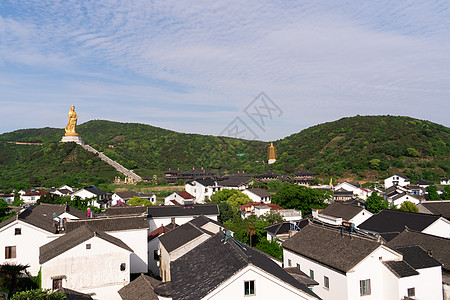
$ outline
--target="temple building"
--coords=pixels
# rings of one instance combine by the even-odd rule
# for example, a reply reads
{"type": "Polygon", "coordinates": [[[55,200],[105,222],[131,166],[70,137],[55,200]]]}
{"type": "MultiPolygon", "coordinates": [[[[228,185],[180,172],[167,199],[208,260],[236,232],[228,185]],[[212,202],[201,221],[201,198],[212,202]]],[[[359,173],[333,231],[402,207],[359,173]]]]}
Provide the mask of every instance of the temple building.
{"type": "Polygon", "coordinates": [[[274,146],[273,147],[273,143],[271,143],[270,147],[269,145],[268,154],[268,164],[274,164],[272,163],[276,162],[276,150],[274,146]]]}

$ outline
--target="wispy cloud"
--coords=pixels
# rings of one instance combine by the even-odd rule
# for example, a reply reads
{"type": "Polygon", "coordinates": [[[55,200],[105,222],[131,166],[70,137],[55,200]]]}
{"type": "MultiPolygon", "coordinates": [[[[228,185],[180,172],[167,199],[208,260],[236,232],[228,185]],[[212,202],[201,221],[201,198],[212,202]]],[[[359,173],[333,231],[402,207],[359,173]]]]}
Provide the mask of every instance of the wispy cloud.
{"type": "MultiPolygon", "coordinates": [[[[276,120],[261,138],[274,139],[315,124],[357,114],[399,114],[428,119],[448,126],[450,65],[449,3],[445,1],[417,1],[413,3],[385,1],[307,1],[286,3],[281,1],[194,1],[190,3],[175,1],[28,1],[6,1],[0,3],[0,100],[19,111],[22,101],[42,102],[68,106],[72,103],[89,106],[89,116],[100,118],[106,115],[113,120],[161,124],[175,130],[217,134],[261,91],[268,93],[284,110],[283,120],[276,120]],[[145,112],[151,106],[156,116],[150,119],[145,112]]],[[[12,121],[3,119],[0,123],[0,131],[11,130],[12,121]]],[[[44,117],[41,125],[64,126],[44,117]]]]}

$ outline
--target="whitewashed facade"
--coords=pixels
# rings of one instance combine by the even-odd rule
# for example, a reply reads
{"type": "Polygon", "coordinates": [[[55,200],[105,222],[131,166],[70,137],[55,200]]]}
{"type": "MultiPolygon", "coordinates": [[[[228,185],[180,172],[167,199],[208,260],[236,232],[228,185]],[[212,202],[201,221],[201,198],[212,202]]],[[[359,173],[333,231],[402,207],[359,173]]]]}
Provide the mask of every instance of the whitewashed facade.
{"type": "Polygon", "coordinates": [[[403,176],[396,174],[394,175],[389,177],[384,180],[384,185],[386,190],[387,189],[392,186],[405,186],[410,184],[411,183],[409,179],[403,176]]]}
{"type": "Polygon", "coordinates": [[[92,299],[121,299],[117,291],[130,282],[130,251],[117,246],[102,239],[95,236],[42,264],[42,288],[47,289],[52,289],[54,280],[62,280],[62,287],[75,290],[87,294],[93,294],[92,299]]]}

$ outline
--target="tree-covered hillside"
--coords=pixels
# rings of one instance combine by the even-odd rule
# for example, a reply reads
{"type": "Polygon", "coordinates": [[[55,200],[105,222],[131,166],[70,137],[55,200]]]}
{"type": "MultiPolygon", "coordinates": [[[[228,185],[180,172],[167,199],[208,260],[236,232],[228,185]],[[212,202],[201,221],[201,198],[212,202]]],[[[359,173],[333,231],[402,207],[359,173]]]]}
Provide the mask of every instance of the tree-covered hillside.
{"type": "Polygon", "coordinates": [[[279,162],[284,164],[285,169],[291,167],[312,169],[318,174],[340,177],[344,176],[374,179],[397,172],[402,173],[414,180],[422,178],[431,180],[435,180],[450,175],[450,128],[430,122],[407,117],[385,116],[356,116],[314,126],[276,142],[279,162]]]}
{"type": "MultiPolygon", "coordinates": [[[[77,131],[84,141],[138,174],[145,177],[172,168],[188,169],[202,167],[220,172],[241,170],[250,173],[260,173],[268,171],[291,173],[301,169],[308,169],[316,173],[319,178],[327,179],[334,177],[376,180],[393,173],[401,173],[408,176],[413,180],[421,179],[434,180],[450,176],[450,129],[438,124],[406,117],[382,116],[356,116],[314,126],[275,142],[278,155],[278,161],[272,165],[266,165],[268,143],[257,141],[250,141],[231,138],[180,133],[148,125],[95,120],[77,126],[77,131]]],[[[117,173],[90,153],[86,153],[79,147],[72,149],[77,155],[72,167],[68,169],[67,156],[71,154],[60,149],[67,149],[58,142],[64,134],[64,129],[43,128],[20,130],[0,135],[0,183],[27,178],[44,180],[44,182],[61,182],[61,179],[76,178],[76,182],[91,183],[97,175],[100,181],[112,180],[117,173]],[[18,145],[8,144],[1,141],[42,142],[43,146],[35,145],[18,145]],[[87,161],[92,161],[92,165],[88,165],[87,161]]]]}

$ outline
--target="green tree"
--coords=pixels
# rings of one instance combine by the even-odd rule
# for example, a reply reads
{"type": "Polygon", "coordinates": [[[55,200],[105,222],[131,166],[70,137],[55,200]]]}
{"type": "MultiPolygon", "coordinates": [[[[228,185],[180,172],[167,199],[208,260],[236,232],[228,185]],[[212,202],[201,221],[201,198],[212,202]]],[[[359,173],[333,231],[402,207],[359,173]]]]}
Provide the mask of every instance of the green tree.
{"type": "Polygon", "coordinates": [[[127,204],[132,205],[140,205],[151,206],[153,205],[150,200],[146,199],[136,196],[134,196],[134,197],[128,200],[127,203],[127,204]]]}
{"type": "Polygon", "coordinates": [[[255,244],[255,248],[266,253],[279,260],[282,260],[282,256],[283,252],[282,247],[274,240],[270,241],[270,242],[266,239],[261,239],[261,240],[256,246],[255,244]]]}
{"type": "Polygon", "coordinates": [[[303,215],[311,213],[312,208],[322,208],[326,207],[324,200],[329,196],[326,192],[322,190],[313,189],[306,187],[292,184],[288,184],[283,186],[276,194],[272,196],[272,202],[277,204],[287,209],[294,209],[301,210],[303,215]]]}
{"type": "Polygon", "coordinates": [[[445,185],[444,191],[441,196],[442,200],[450,200],[450,187],[448,184],[446,187],[445,185]]]}
{"type": "Polygon", "coordinates": [[[435,185],[431,185],[427,187],[426,190],[428,194],[428,200],[441,200],[441,198],[437,192],[437,187],[435,185]]]}
{"type": "Polygon", "coordinates": [[[417,206],[413,203],[409,201],[405,201],[401,204],[400,209],[400,210],[404,211],[413,212],[419,212],[419,210],[417,206]]]}
{"type": "Polygon", "coordinates": [[[278,211],[274,211],[272,210],[267,213],[259,217],[264,221],[267,222],[269,225],[277,223],[284,221],[283,217],[281,215],[278,211]]]}
{"type": "Polygon", "coordinates": [[[30,275],[28,271],[27,272],[28,265],[14,264],[6,263],[0,266],[0,289],[7,293],[7,299],[10,299],[16,292],[32,288],[37,288],[33,282],[29,277],[30,275]]]}
{"type": "Polygon", "coordinates": [[[227,202],[223,201],[218,204],[218,206],[220,214],[218,218],[220,222],[224,223],[225,222],[233,219],[234,212],[232,207],[227,202]]]}
{"type": "Polygon", "coordinates": [[[373,192],[366,200],[366,209],[371,212],[373,213],[377,213],[383,209],[387,209],[389,206],[388,202],[383,200],[383,197],[378,195],[376,192],[373,192]]]}
{"type": "Polygon", "coordinates": [[[7,202],[6,202],[2,199],[0,199],[0,222],[7,218],[10,214],[10,209],[7,202]]]}
{"type": "Polygon", "coordinates": [[[11,299],[12,300],[59,300],[66,299],[66,296],[63,294],[55,291],[36,289],[32,290],[31,290],[19,292],[15,293],[11,299]]]}
{"type": "Polygon", "coordinates": [[[211,201],[217,203],[219,203],[223,201],[227,201],[230,197],[238,193],[238,191],[233,189],[224,189],[215,193],[211,196],[211,201]]]}
{"type": "Polygon", "coordinates": [[[227,199],[226,201],[232,208],[237,210],[242,205],[253,201],[245,194],[239,191],[236,192],[238,193],[236,193],[227,199]]]}

